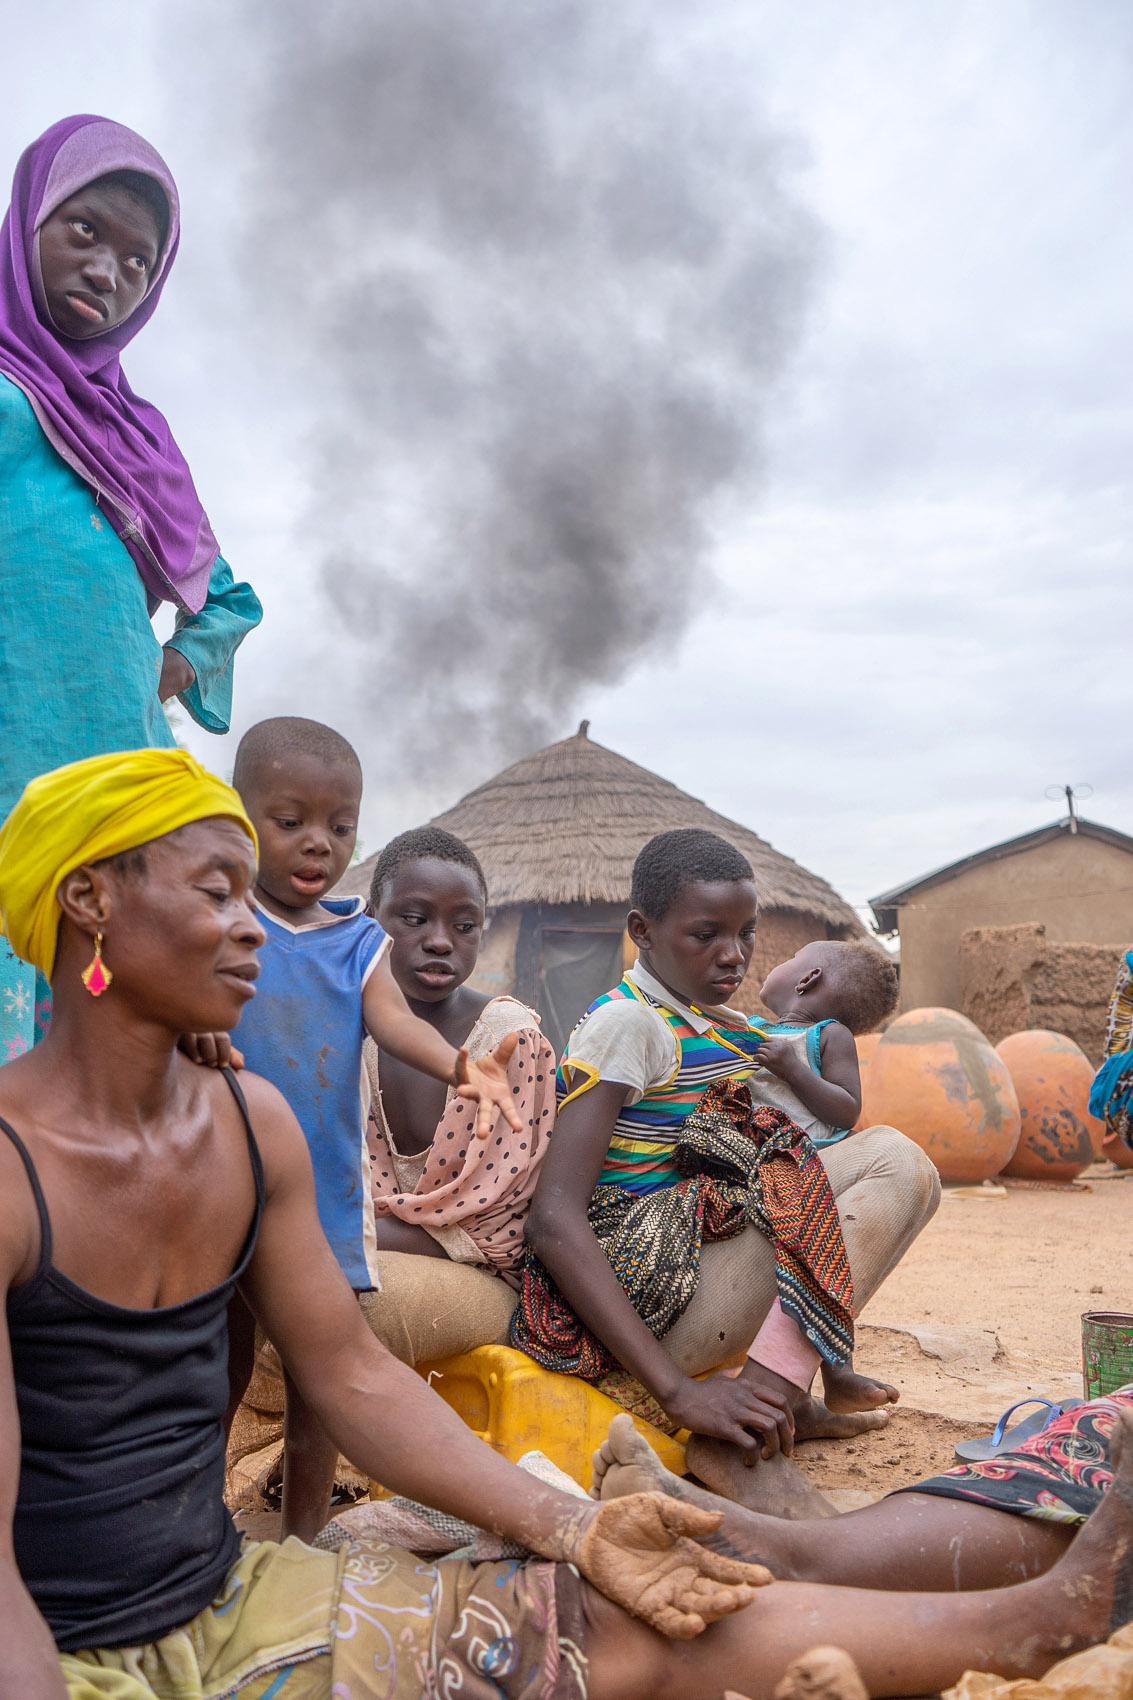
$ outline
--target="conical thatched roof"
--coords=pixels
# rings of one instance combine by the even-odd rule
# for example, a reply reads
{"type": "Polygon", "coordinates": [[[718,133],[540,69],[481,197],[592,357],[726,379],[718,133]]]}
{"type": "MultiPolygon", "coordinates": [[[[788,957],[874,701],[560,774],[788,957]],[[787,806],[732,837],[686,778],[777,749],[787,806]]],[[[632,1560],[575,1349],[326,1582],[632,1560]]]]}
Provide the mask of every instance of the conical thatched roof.
{"type": "MultiPolygon", "coordinates": [[[[585,721],[577,734],[528,756],[473,791],[432,822],[468,842],[484,867],[493,908],[509,905],[628,902],[633,861],[644,842],[657,832],[679,827],[700,826],[723,835],[752,862],[762,907],[811,915],[854,936],[865,931],[853,911],[826,882],[777,851],[751,831],[718,814],[666,780],[589,739],[585,721]]],[[[376,856],[351,868],[338,890],[367,894],[376,856]]]]}

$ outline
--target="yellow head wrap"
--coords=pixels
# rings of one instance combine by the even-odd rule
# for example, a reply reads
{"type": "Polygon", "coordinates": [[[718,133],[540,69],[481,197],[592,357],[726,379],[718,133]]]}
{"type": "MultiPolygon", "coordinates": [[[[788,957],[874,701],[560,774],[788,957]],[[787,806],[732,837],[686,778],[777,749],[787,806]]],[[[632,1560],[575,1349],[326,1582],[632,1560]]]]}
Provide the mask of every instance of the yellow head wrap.
{"type": "Polygon", "coordinates": [[[203,768],[191,755],[179,749],[149,749],[98,756],[64,766],[30,781],[0,831],[0,927],[16,954],[50,976],[53,969],[62,912],[55,898],[64,878],[77,868],[143,845],[191,822],[217,815],[237,820],[258,850],[255,831],[237,792],[203,768]]]}

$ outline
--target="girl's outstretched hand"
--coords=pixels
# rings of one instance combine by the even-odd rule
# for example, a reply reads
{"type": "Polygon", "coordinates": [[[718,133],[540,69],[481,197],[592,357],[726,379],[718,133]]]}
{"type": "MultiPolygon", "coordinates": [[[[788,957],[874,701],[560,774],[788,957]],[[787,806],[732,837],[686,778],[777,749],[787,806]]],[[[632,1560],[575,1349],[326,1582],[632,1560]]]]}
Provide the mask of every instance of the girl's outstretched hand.
{"type": "Polygon", "coordinates": [[[507,1068],[520,1037],[517,1032],[505,1036],[491,1053],[476,1061],[469,1061],[466,1046],[459,1049],[453,1077],[457,1095],[479,1101],[476,1134],[479,1139],[488,1139],[497,1112],[501,1112],[514,1131],[521,1132],[524,1124],[515,1107],[513,1090],[507,1078],[507,1068]]]}
{"type": "Polygon", "coordinates": [[[692,1639],[712,1622],[751,1603],[756,1588],[773,1582],[772,1573],[763,1566],[734,1560],[700,1545],[698,1539],[718,1529],[724,1515],[658,1493],[639,1493],[601,1502],[588,1517],[581,1519],[564,1555],[607,1597],[670,1638],[692,1639]]]}

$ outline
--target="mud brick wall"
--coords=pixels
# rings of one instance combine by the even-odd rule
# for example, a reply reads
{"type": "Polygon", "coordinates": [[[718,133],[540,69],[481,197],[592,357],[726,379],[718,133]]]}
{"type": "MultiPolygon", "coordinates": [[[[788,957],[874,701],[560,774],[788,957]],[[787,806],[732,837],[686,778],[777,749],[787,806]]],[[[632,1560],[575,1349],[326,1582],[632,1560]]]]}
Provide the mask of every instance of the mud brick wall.
{"type": "Polygon", "coordinates": [[[972,928],[962,934],[959,944],[962,992],[960,1010],[979,1027],[993,1045],[1011,1033],[1031,1029],[1049,1029],[1072,1037],[1095,1066],[1101,1061],[1107,1008],[1123,951],[1120,946],[1048,941],[1044,925],[1032,923],[998,927],[972,928]]]}

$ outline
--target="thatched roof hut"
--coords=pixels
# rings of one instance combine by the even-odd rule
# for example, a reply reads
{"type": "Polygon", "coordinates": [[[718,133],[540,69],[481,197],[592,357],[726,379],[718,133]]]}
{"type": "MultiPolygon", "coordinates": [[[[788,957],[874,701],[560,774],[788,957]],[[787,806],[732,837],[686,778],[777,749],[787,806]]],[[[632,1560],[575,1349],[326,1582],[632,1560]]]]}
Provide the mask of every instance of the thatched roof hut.
{"type": "MultiPolygon", "coordinates": [[[[634,859],[649,836],[675,827],[701,826],[722,835],[748,858],[755,873],[761,908],[756,955],[745,990],[753,1010],[762,973],[811,939],[859,936],[865,930],[852,910],[827,882],[776,850],[755,833],[721,815],[666,780],[590,739],[585,720],[575,735],[528,756],[472,791],[433,822],[469,842],[483,865],[490,893],[492,919],[477,977],[485,990],[511,990],[540,1009],[553,1044],[559,1045],[582,1009],[617,978],[623,954],[624,923],[634,859]]],[[[339,890],[367,893],[375,856],[352,868],[339,890]]]]}

